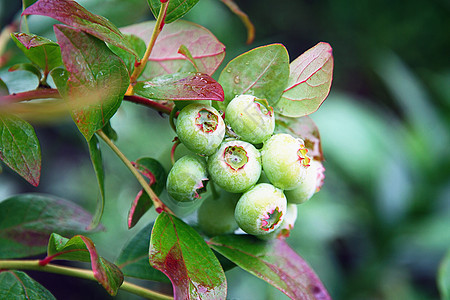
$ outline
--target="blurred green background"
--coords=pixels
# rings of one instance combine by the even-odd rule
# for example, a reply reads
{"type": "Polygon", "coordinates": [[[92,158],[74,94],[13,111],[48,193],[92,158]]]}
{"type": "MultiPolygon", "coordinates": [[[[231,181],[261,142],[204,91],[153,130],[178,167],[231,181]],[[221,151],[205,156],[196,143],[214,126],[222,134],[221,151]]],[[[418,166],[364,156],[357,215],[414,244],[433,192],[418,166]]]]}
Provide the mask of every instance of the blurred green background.
{"type": "MultiPolygon", "coordinates": [[[[218,0],[202,0],[184,18],[202,25],[212,31],[227,48],[226,61],[254,47],[271,43],[282,43],[287,47],[292,60],[320,41],[327,41],[333,48],[335,67],[331,93],[319,110],[311,115],[320,129],[325,157],[326,178],[324,187],[312,200],[300,206],[296,226],[288,241],[316,271],[334,299],[438,299],[437,270],[450,246],[450,3],[444,0],[424,1],[361,1],[351,0],[303,1],[235,0],[256,26],[256,38],[253,44],[245,45],[246,33],[241,21],[218,0]]],[[[68,117],[54,123],[36,123],[36,130],[42,146],[43,162],[41,187],[34,189],[4,166],[0,179],[0,199],[19,192],[40,192],[51,193],[77,202],[90,211],[94,211],[98,190],[85,142],[68,117]]],[[[144,225],[154,219],[154,213],[147,214],[136,228],[127,230],[126,215],[139,186],[110,150],[103,146],[107,193],[106,213],[103,222],[108,231],[91,235],[102,255],[114,261],[124,243],[144,225]]],[[[118,145],[131,160],[144,156],[159,158],[169,167],[169,151],[174,134],[168,127],[168,119],[148,110],[126,102],[113,119],[112,124],[119,134],[118,145]]],[[[91,11],[106,17],[120,27],[152,18],[145,0],[85,0],[78,2],[91,11]]],[[[228,272],[229,299],[283,299],[284,295],[255,277],[236,268],[228,272]]],[[[70,299],[108,297],[97,284],[58,276],[30,273],[59,298],[70,299]],[[70,295],[64,294],[68,289],[74,292],[70,295]]],[[[2,28],[17,18],[21,2],[0,0],[0,24],[2,28]]],[[[51,18],[31,17],[29,21],[29,31],[52,38],[51,18]]],[[[10,59],[0,70],[3,79],[8,66],[25,59],[10,42],[6,49],[10,59]]],[[[135,297],[121,291],[118,297],[123,300],[135,297]]],[[[170,293],[170,285],[156,287],[170,293]]]]}

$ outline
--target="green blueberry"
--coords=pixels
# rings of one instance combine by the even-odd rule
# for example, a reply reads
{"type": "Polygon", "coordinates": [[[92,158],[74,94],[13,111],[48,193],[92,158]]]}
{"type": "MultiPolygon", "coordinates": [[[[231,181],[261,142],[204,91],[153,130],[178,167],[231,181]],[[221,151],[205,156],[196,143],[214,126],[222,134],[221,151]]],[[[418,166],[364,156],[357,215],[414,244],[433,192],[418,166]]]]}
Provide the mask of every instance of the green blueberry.
{"type": "Polygon", "coordinates": [[[260,99],[250,95],[238,95],[227,106],[225,114],[225,120],[231,127],[236,134],[243,140],[255,144],[261,143],[268,139],[273,134],[275,126],[275,119],[273,109],[268,103],[266,99],[260,99]]]}
{"type": "Polygon", "coordinates": [[[270,240],[276,238],[285,238],[289,237],[290,233],[294,226],[297,218],[298,212],[298,206],[295,204],[289,204],[288,202],[285,217],[282,222],[280,226],[275,230],[268,234],[264,235],[257,235],[257,237],[263,240],[270,240]]]}
{"type": "Polygon", "coordinates": [[[206,190],[206,184],[208,180],[206,166],[206,164],[202,158],[192,155],[186,155],[176,161],[169,173],[167,179],[166,187],[169,195],[176,201],[181,202],[188,202],[201,198],[201,194],[206,190]]]}
{"type": "Polygon", "coordinates": [[[266,235],[276,230],[281,224],[286,214],[287,202],[286,198],[282,190],[277,188],[270,184],[266,183],[260,183],[249,190],[242,195],[237,204],[235,210],[235,218],[240,228],[248,234],[257,235],[266,235]]]}
{"type": "Polygon", "coordinates": [[[235,206],[241,194],[237,194],[231,193],[221,190],[216,198],[212,195],[206,199],[204,201],[197,212],[197,218],[200,229],[209,236],[213,236],[233,233],[238,227],[234,216],[235,206]]]}
{"type": "Polygon", "coordinates": [[[266,176],[273,185],[284,190],[289,190],[294,188],[299,185],[305,175],[306,170],[309,166],[310,158],[306,155],[307,151],[302,140],[295,138],[288,134],[281,133],[273,135],[269,140],[265,142],[261,152],[263,169],[266,176]]]}
{"type": "Polygon", "coordinates": [[[257,182],[261,173],[260,152],[251,144],[243,141],[235,140],[230,140],[222,143],[216,152],[208,158],[207,164],[210,177],[215,183],[228,192],[237,193],[241,193],[247,190],[257,182]]]}
{"type": "Polygon", "coordinates": [[[288,202],[298,204],[303,203],[309,200],[321,187],[323,183],[324,175],[325,170],[321,162],[316,160],[312,160],[309,167],[307,168],[306,173],[302,181],[298,186],[291,190],[285,192],[288,202]]]}
{"type": "Polygon", "coordinates": [[[225,134],[225,125],[223,120],[219,113],[216,109],[209,105],[197,103],[193,103],[188,105],[181,110],[177,118],[176,129],[177,134],[181,142],[190,150],[196,153],[204,155],[209,155],[213,154],[222,141],[225,134]]]}

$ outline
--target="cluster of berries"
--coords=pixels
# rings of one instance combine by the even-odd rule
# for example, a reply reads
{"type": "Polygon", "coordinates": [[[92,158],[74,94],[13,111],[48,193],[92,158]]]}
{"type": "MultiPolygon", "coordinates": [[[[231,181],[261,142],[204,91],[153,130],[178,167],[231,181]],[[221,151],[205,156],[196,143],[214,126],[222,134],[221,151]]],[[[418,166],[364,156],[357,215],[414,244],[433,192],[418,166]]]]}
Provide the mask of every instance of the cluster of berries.
{"type": "Polygon", "coordinates": [[[297,204],[307,201],[322,185],[324,168],[321,163],[308,157],[303,140],[286,133],[275,133],[275,115],[272,108],[265,99],[259,99],[250,95],[238,95],[227,105],[224,119],[213,106],[197,103],[189,104],[180,111],[176,124],[176,130],[179,140],[190,150],[197,154],[187,155],[176,161],[167,178],[167,192],[175,201],[186,202],[201,198],[201,193],[205,191],[208,180],[220,187],[213,197],[205,200],[198,211],[198,222],[203,231],[210,235],[232,233],[239,227],[247,233],[263,238],[289,234],[297,215],[297,204]]]}

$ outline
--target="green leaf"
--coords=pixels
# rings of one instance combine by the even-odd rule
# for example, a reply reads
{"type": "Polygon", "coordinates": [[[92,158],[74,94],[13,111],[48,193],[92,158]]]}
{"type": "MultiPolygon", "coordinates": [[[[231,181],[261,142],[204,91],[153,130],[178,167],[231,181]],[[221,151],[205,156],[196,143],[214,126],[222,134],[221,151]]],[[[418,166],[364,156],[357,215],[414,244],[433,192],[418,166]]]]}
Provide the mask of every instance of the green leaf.
{"type": "Polygon", "coordinates": [[[224,272],[218,260],[199,234],[192,228],[176,217],[163,212],[158,217],[153,228],[150,241],[149,256],[150,264],[161,271],[169,277],[173,285],[175,299],[225,299],[227,286],[224,272]]]}
{"type": "MultiPolygon", "coordinates": [[[[56,233],[52,233],[48,242],[47,257],[51,257],[51,261],[56,259],[61,260],[66,260],[86,262],[90,262],[90,255],[86,245],[80,235],[75,236],[70,239],[64,237],[56,233]]],[[[46,261],[49,262],[50,260],[46,261]]]]}
{"type": "Polygon", "coordinates": [[[316,111],[328,95],[331,87],[334,64],[331,45],[321,42],[301,55],[290,64],[290,70],[289,81],[287,87],[284,91],[281,98],[274,106],[275,111],[286,116],[293,117],[298,117],[310,114],[316,111]]]}
{"type": "Polygon", "coordinates": [[[69,201],[52,196],[35,194],[23,194],[8,198],[0,203],[0,259],[7,258],[17,258],[40,254],[45,252],[47,248],[47,243],[51,233],[56,231],[62,234],[72,235],[74,233],[87,232],[86,228],[90,224],[92,217],[90,214],[79,206],[69,201]]]}
{"type": "MultiPolygon", "coordinates": [[[[111,50],[123,60],[130,74],[132,73],[135,67],[135,63],[136,61],[135,56],[124,50],[114,45],[108,45],[111,50]]],[[[143,57],[145,53],[147,47],[145,42],[140,38],[134,35],[124,35],[124,37],[129,43],[136,53],[137,53],[138,57],[143,57]]]]}
{"type": "MultiPolygon", "coordinates": [[[[166,172],[161,164],[156,159],[144,157],[139,159],[135,162],[133,162],[134,167],[145,177],[149,180],[149,184],[155,193],[159,196],[165,187],[166,183],[166,172]]],[[[142,189],[135,198],[131,206],[130,210],[128,214],[128,228],[130,229],[135,226],[140,219],[151,207],[153,203],[151,199],[147,193],[142,189]]]]}
{"type": "Polygon", "coordinates": [[[448,251],[446,255],[439,268],[438,277],[438,285],[441,296],[443,300],[449,300],[450,298],[450,251],[448,251]]]}
{"type": "Polygon", "coordinates": [[[280,44],[274,44],[256,48],[245,53],[231,60],[221,73],[219,78],[219,82],[222,86],[225,92],[225,98],[222,109],[237,95],[244,94],[250,94],[262,99],[266,99],[272,106],[278,101],[286,86],[289,74],[289,57],[286,48],[280,44]]]}
{"type": "Polygon", "coordinates": [[[68,239],[53,233],[49,241],[48,252],[46,263],[53,259],[61,259],[81,261],[90,261],[92,270],[97,281],[107,290],[110,295],[115,296],[124,279],[123,274],[118,267],[105,259],[99,256],[92,240],[84,236],[78,235],[70,239],[68,239]]]}
{"type": "Polygon", "coordinates": [[[102,156],[99,141],[97,137],[94,134],[88,142],[89,152],[90,156],[94,169],[97,179],[100,191],[100,196],[98,201],[97,206],[96,212],[92,221],[89,227],[93,228],[97,227],[100,222],[103,213],[105,202],[105,195],[104,176],[104,172],[102,160],[102,156]]]}
{"type": "MultiPolygon", "coordinates": [[[[167,10],[166,16],[164,21],[168,24],[182,17],[191,9],[196,5],[199,0],[170,0],[167,10]]],[[[154,16],[157,18],[161,7],[161,0],[147,0],[147,1],[154,16]]]]}
{"type": "Polygon", "coordinates": [[[101,41],[79,30],[62,25],[55,25],[55,34],[61,47],[64,64],[66,68],[71,74],[67,83],[67,97],[70,102],[72,111],[72,116],[79,129],[84,136],[89,141],[95,132],[103,127],[115,113],[119,107],[129,84],[129,79],[127,70],[122,60],[117,56],[101,41]]]}
{"type": "Polygon", "coordinates": [[[39,186],[41,166],[41,153],[39,141],[32,126],[24,120],[12,115],[0,114],[0,159],[7,165],[34,186],[39,186]]]}
{"type": "MultiPolygon", "coordinates": [[[[200,72],[212,75],[221,64],[225,56],[225,46],[207,29],[199,25],[187,21],[179,20],[180,21],[165,25],[158,38],[142,75],[143,78],[150,79],[159,76],[176,73],[183,69],[189,63],[184,56],[177,52],[182,44],[189,50],[200,72]]],[[[151,21],[132,25],[120,29],[124,32],[138,36],[148,45],[155,23],[151,21]]]]}
{"type": "Polygon", "coordinates": [[[93,14],[88,11],[83,7],[74,1],[46,0],[40,0],[23,11],[22,15],[40,15],[50,17],[72,27],[77,28],[99,39],[119,47],[127,51],[138,58],[136,53],[117,27],[104,17],[93,14]]]}
{"type": "Polygon", "coordinates": [[[19,70],[24,70],[32,73],[36,75],[39,80],[40,80],[42,76],[41,72],[34,64],[28,63],[22,63],[14,65],[8,69],[9,72],[13,72],[19,70]]]}
{"type": "Polygon", "coordinates": [[[4,270],[0,272],[0,299],[18,299],[39,300],[44,299],[48,300],[52,299],[56,299],[51,293],[40,284],[27,275],[26,273],[19,271],[4,270]]]}
{"type": "Polygon", "coordinates": [[[13,33],[11,35],[13,40],[16,44],[23,52],[27,57],[31,61],[40,67],[44,72],[44,74],[48,74],[51,70],[57,67],[62,65],[61,53],[60,48],[58,44],[46,38],[35,35],[23,33],[13,33]]]}
{"type": "Polygon", "coordinates": [[[298,118],[294,118],[286,117],[277,114],[275,120],[276,118],[276,123],[275,132],[280,133],[287,133],[302,139],[305,143],[305,145],[308,150],[308,156],[312,157],[313,159],[321,161],[324,160],[320,135],[319,130],[317,126],[313,120],[308,116],[298,118]]]}
{"type": "Polygon", "coordinates": [[[145,82],[137,82],[134,88],[134,92],[138,95],[151,99],[158,100],[171,100],[175,101],[192,100],[202,100],[223,101],[224,97],[224,93],[220,84],[216,82],[213,78],[206,74],[188,72],[190,73],[177,73],[170,75],[164,75],[145,82]]]}
{"type": "Polygon", "coordinates": [[[148,249],[150,244],[150,237],[153,224],[152,222],[142,229],[128,241],[121,251],[116,261],[116,265],[121,269],[125,276],[128,276],[148,280],[164,282],[169,282],[169,279],[160,271],[150,266],[148,259],[149,259],[148,249]]]}
{"type": "Polygon", "coordinates": [[[284,240],[278,239],[268,242],[259,240],[252,236],[246,235],[229,235],[215,237],[210,240],[209,245],[215,250],[236,264],[243,269],[264,280],[284,293],[292,299],[317,300],[331,299],[322,283],[314,272],[300,256],[294,252],[284,240]]]}
{"type": "Polygon", "coordinates": [[[7,95],[8,95],[8,88],[7,86],[1,78],[0,79],[0,96],[7,95]]]}

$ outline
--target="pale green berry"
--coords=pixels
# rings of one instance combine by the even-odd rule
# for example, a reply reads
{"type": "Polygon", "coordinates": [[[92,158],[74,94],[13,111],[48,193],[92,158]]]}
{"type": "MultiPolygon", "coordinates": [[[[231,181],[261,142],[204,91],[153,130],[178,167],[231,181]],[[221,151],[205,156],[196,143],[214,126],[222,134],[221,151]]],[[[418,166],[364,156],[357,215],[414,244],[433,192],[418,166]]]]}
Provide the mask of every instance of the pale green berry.
{"type": "Polygon", "coordinates": [[[231,193],[221,190],[216,199],[212,195],[205,200],[197,211],[198,223],[201,230],[209,236],[213,236],[233,233],[238,227],[234,216],[235,206],[241,194],[237,194],[231,193]]]}
{"type": "Polygon", "coordinates": [[[209,105],[197,103],[193,103],[188,105],[181,110],[178,116],[176,126],[176,131],[179,139],[188,149],[196,153],[204,155],[210,155],[215,152],[215,151],[222,141],[225,134],[225,125],[223,120],[219,113],[216,109],[209,105]]]}
{"type": "Polygon", "coordinates": [[[298,204],[303,203],[309,200],[321,187],[323,183],[324,175],[325,170],[321,162],[316,160],[312,160],[309,167],[307,168],[306,173],[302,181],[298,186],[291,190],[285,192],[288,202],[298,204]]]}
{"type": "Polygon", "coordinates": [[[263,169],[266,176],[272,184],[281,189],[286,190],[292,189],[299,185],[305,175],[306,170],[309,166],[310,158],[306,155],[307,151],[302,140],[294,138],[294,137],[288,134],[281,133],[273,135],[270,139],[265,142],[261,152],[263,169]]]}
{"type": "Polygon", "coordinates": [[[168,176],[166,185],[168,193],[174,200],[181,202],[186,202],[201,198],[201,195],[205,190],[208,179],[207,174],[206,164],[202,158],[191,155],[186,155],[176,161],[169,173],[168,176]]]}
{"type": "Polygon", "coordinates": [[[218,149],[213,155],[209,156],[207,161],[210,178],[222,188],[227,191],[234,193],[241,193],[247,190],[257,182],[261,173],[260,152],[251,144],[243,141],[235,140],[230,140],[222,143],[218,149]]]}
{"type": "Polygon", "coordinates": [[[268,234],[276,230],[281,224],[286,214],[287,202],[286,198],[282,190],[277,188],[270,184],[266,183],[260,183],[255,186],[243,194],[236,205],[235,216],[237,222],[240,228],[248,234],[257,235],[263,235],[268,234]]]}
{"type": "Polygon", "coordinates": [[[225,120],[231,127],[236,134],[243,140],[255,144],[261,143],[268,139],[273,134],[275,126],[275,118],[273,108],[268,103],[266,99],[260,99],[250,95],[238,95],[227,106],[225,114],[225,120]]]}
{"type": "Polygon", "coordinates": [[[290,233],[294,226],[297,218],[298,212],[298,206],[295,204],[289,204],[288,202],[285,217],[282,222],[280,226],[274,231],[268,234],[264,235],[258,235],[257,237],[263,240],[268,240],[276,238],[285,238],[289,237],[290,233]]]}

